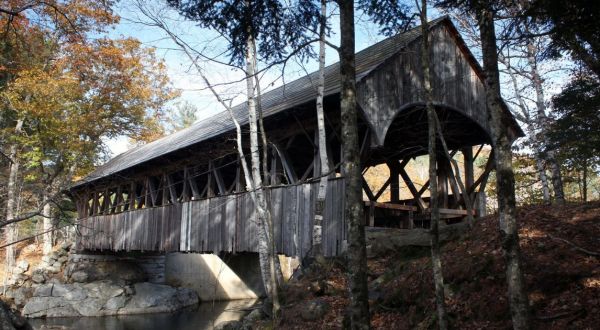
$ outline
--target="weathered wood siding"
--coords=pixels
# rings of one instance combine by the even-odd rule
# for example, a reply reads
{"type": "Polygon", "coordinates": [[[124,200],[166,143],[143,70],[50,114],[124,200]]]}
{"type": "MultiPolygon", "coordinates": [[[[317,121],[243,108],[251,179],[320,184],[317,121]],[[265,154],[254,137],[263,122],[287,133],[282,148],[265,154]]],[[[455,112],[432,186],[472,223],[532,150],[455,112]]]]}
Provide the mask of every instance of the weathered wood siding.
{"type": "MultiPolygon", "coordinates": [[[[79,220],[79,234],[76,247],[81,250],[192,252],[257,252],[257,234],[258,228],[253,200],[248,193],[242,193],[180,203],[161,207],[140,209],[116,214],[94,216],[79,220]]],[[[319,183],[308,183],[271,188],[268,192],[271,212],[273,218],[276,246],[279,253],[289,256],[305,256],[312,246],[312,231],[314,215],[314,206],[319,183]]],[[[342,243],[346,238],[346,229],[343,213],[344,179],[332,179],[328,185],[327,202],[322,232],[324,255],[329,256],[338,255],[342,249],[342,243]]]]}
{"type": "MultiPolygon", "coordinates": [[[[415,42],[411,43],[396,56],[392,57],[378,68],[365,77],[357,86],[358,102],[368,118],[376,135],[376,144],[382,145],[389,127],[393,120],[400,111],[411,109],[416,104],[422,104],[424,100],[424,94],[422,86],[421,49],[421,38],[415,42]]],[[[438,25],[431,32],[431,55],[433,90],[434,97],[436,104],[453,108],[476,122],[489,133],[485,100],[484,86],[465,54],[455,41],[454,37],[445,25],[438,25]]]]}

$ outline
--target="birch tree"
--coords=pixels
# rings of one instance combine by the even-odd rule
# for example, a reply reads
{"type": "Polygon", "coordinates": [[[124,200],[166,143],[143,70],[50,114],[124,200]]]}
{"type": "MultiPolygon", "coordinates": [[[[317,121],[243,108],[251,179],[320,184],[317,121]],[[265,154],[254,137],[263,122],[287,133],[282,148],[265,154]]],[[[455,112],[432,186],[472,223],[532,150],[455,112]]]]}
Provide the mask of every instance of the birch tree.
{"type": "MultiPolygon", "coordinates": [[[[261,159],[259,139],[259,132],[263,122],[258,118],[261,112],[257,108],[261,100],[256,96],[257,90],[256,75],[257,54],[266,62],[281,60],[287,49],[294,49],[295,54],[303,52],[301,45],[305,43],[304,31],[297,29],[296,25],[305,26],[316,20],[310,1],[299,1],[293,15],[281,2],[272,0],[255,2],[247,1],[242,2],[234,1],[215,2],[205,1],[169,1],[167,2],[186,18],[198,23],[201,27],[216,30],[228,40],[230,63],[242,68],[245,75],[250,149],[250,171],[246,176],[251,179],[251,190],[254,197],[257,216],[259,224],[259,256],[264,284],[273,302],[273,316],[277,317],[279,310],[277,275],[278,263],[273,237],[274,231],[271,215],[265,194],[265,189],[261,172],[261,159]]],[[[267,146],[264,128],[262,132],[264,153],[267,146]]]]}
{"type": "Polygon", "coordinates": [[[324,96],[325,72],[326,28],[327,30],[327,0],[321,0],[321,4],[319,24],[319,66],[317,86],[316,108],[318,132],[318,148],[320,164],[320,178],[315,211],[315,217],[314,222],[315,226],[313,236],[313,244],[314,254],[318,255],[322,253],[322,243],[315,241],[321,237],[321,227],[325,211],[329,172],[329,159],[327,153],[327,144],[323,102],[324,96]]]}
{"type": "MultiPolygon", "coordinates": [[[[9,176],[7,186],[7,196],[6,219],[13,219],[16,215],[17,197],[17,190],[20,162],[17,154],[18,150],[18,144],[14,141],[10,147],[10,151],[8,156],[10,164],[9,167],[9,176]]],[[[6,269],[10,271],[15,263],[15,253],[14,246],[11,245],[6,248],[6,269]]],[[[6,238],[6,242],[12,242],[16,240],[18,236],[18,228],[16,223],[10,225],[5,229],[7,233],[6,238]]],[[[18,118],[14,131],[15,135],[18,135],[22,133],[23,120],[18,118]]]]}

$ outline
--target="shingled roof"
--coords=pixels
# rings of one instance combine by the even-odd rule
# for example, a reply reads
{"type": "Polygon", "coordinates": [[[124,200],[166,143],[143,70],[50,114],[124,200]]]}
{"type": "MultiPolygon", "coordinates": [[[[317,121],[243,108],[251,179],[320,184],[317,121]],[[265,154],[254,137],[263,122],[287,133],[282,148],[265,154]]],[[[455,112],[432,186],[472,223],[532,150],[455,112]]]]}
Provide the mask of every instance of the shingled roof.
{"type": "MultiPolygon", "coordinates": [[[[170,153],[204,141],[235,129],[227,110],[210,117],[200,121],[187,128],[149,143],[122,153],[97,168],[87,176],[73,185],[76,187],[103,178],[170,153]]],[[[314,72],[263,94],[261,100],[265,118],[310,101],[316,98],[316,89],[312,83],[316,81],[318,72],[314,72]]],[[[356,81],[358,82],[383,63],[421,36],[421,27],[416,27],[401,34],[384,40],[356,53],[356,81]]],[[[325,96],[332,95],[339,93],[341,87],[339,69],[339,62],[325,67],[325,96]]],[[[242,125],[248,122],[246,107],[246,101],[233,108],[233,112],[242,125]]],[[[430,29],[442,23],[453,24],[446,15],[430,22],[430,29]]]]}

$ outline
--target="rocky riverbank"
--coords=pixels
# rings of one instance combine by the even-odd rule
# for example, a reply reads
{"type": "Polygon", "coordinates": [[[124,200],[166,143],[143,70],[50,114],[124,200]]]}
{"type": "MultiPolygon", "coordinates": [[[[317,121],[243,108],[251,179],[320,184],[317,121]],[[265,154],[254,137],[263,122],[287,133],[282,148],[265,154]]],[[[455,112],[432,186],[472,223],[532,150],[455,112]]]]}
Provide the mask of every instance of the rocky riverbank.
{"type": "Polygon", "coordinates": [[[63,244],[54,251],[37,262],[35,266],[30,266],[29,262],[24,260],[18,261],[6,283],[0,292],[2,300],[13,310],[28,318],[49,317],[73,317],[155,313],[176,311],[185,307],[199,304],[198,294],[191,289],[174,287],[157,283],[151,283],[146,273],[138,264],[124,260],[110,260],[106,262],[100,262],[91,256],[87,258],[71,252],[71,244],[63,244]]]}
{"type": "Polygon", "coordinates": [[[109,280],[83,284],[79,283],[67,284],[51,283],[38,286],[22,308],[22,315],[29,318],[42,317],[63,317],[96,316],[169,312],[181,309],[187,306],[198,304],[198,295],[193,291],[186,288],[176,288],[165,285],[155,284],[146,282],[129,285],[122,285],[116,284],[109,280]]]}

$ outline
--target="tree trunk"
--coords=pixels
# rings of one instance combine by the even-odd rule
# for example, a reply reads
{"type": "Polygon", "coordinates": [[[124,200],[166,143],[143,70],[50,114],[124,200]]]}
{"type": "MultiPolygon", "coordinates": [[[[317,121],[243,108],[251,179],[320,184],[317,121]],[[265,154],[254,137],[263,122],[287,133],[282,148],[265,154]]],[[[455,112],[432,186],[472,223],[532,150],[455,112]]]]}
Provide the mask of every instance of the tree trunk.
{"type": "Polygon", "coordinates": [[[543,148],[541,144],[540,138],[537,133],[534,125],[534,121],[529,113],[529,109],[519,88],[517,79],[513,70],[510,60],[503,56],[499,59],[506,65],[507,70],[512,82],[514,91],[523,115],[521,119],[527,126],[528,134],[534,151],[533,155],[535,160],[538,174],[542,187],[543,200],[545,204],[551,204],[550,194],[547,176],[544,167],[544,159],[543,148]]]}
{"type": "Polygon", "coordinates": [[[429,28],[427,20],[427,5],[426,0],[422,0],[420,13],[422,37],[421,58],[423,74],[423,87],[425,95],[427,116],[428,120],[428,139],[430,200],[429,207],[431,222],[430,236],[431,238],[431,254],[438,320],[439,329],[444,330],[448,328],[447,317],[445,305],[444,285],[439,238],[439,222],[440,218],[438,198],[438,191],[436,146],[437,116],[434,108],[431,81],[429,47],[429,28]]]}
{"type": "MultiPolygon", "coordinates": [[[[252,30],[249,26],[246,54],[246,75],[250,139],[251,172],[256,196],[256,204],[257,216],[259,220],[259,244],[261,267],[263,274],[263,281],[267,283],[266,287],[270,294],[273,304],[273,317],[277,317],[279,313],[280,307],[278,295],[278,287],[276,277],[275,263],[274,259],[276,258],[272,243],[273,231],[272,221],[264,193],[264,189],[262,182],[260,163],[260,155],[258,139],[258,127],[256,107],[256,101],[254,95],[254,77],[256,72],[254,55],[255,53],[255,42],[252,36],[252,30]]],[[[245,5],[250,6],[247,0],[245,5]]]]}
{"type": "Polygon", "coordinates": [[[539,142],[536,136],[535,129],[530,121],[527,126],[530,137],[533,141],[534,151],[533,155],[538,173],[539,178],[542,185],[543,200],[545,204],[551,204],[550,193],[547,176],[545,170],[541,147],[540,148],[539,142]]]}
{"type": "MultiPolygon", "coordinates": [[[[266,132],[264,125],[261,99],[262,101],[262,95],[260,86],[260,82],[257,75],[255,75],[256,89],[256,103],[258,114],[258,121],[262,146],[262,161],[263,177],[265,181],[269,177],[268,164],[268,144],[266,132]]],[[[270,252],[269,259],[274,265],[275,270],[277,285],[283,285],[283,277],[280,262],[277,253],[274,239],[268,239],[270,252]]],[[[265,203],[265,208],[268,212],[269,221],[267,220],[269,232],[268,237],[274,237],[274,229],[270,212],[269,213],[270,207],[267,200],[265,203]]],[[[257,63],[256,49],[254,49],[254,71],[256,71],[257,63]]]]}
{"type": "Polygon", "coordinates": [[[318,148],[320,163],[320,178],[316,204],[315,209],[315,215],[313,233],[313,255],[322,255],[321,230],[325,207],[329,172],[329,162],[327,152],[326,130],[325,126],[323,101],[324,95],[324,90],[325,46],[327,13],[326,0],[321,0],[321,9],[319,39],[319,67],[317,87],[316,109],[317,113],[318,135],[318,148]]]}
{"type": "Polygon", "coordinates": [[[588,167],[587,160],[584,160],[583,162],[583,166],[582,185],[582,194],[583,202],[587,202],[587,193],[588,187],[587,183],[588,171],[588,167]]]}
{"type": "MultiPolygon", "coordinates": [[[[536,94],[536,104],[537,112],[536,121],[541,133],[541,139],[537,139],[538,142],[545,141],[549,124],[549,120],[546,114],[546,108],[544,96],[543,83],[537,67],[536,48],[532,41],[533,40],[528,40],[527,49],[527,55],[529,64],[531,68],[532,77],[532,81],[536,94]]],[[[550,167],[552,175],[552,184],[554,189],[555,199],[556,203],[560,205],[564,204],[565,200],[562,180],[562,176],[560,171],[560,167],[557,161],[553,150],[548,150],[546,153],[546,159],[550,167]]]]}
{"type": "Polygon", "coordinates": [[[367,273],[365,235],[363,222],[364,214],[362,196],[361,166],[360,162],[358,137],[356,91],[355,50],[354,7],[353,1],[338,0],[340,15],[340,68],[341,90],[340,96],[343,173],[345,177],[345,215],[348,227],[348,275],[350,296],[351,300],[349,325],[350,329],[370,329],[370,316],[368,300],[367,273]]]}
{"type": "Polygon", "coordinates": [[[507,132],[507,127],[503,124],[505,115],[501,106],[501,100],[496,39],[493,10],[490,1],[484,1],[479,8],[477,15],[481,38],[485,75],[486,104],[490,115],[490,124],[495,152],[497,187],[498,208],[500,219],[500,225],[503,236],[503,247],[507,266],[506,270],[507,274],[508,295],[514,329],[529,329],[529,307],[522,270],[518,231],[514,185],[514,173],[512,167],[511,142],[507,132]]]}
{"type": "MultiPolygon", "coordinates": [[[[17,191],[17,181],[20,164],[17,155],[18,148],[15,142],[10,148],[9,156],[11,161],[7,186],[7,197],[6,220],[12,220],[17,215],[15,211],[16,209],[18,196],[17,191]]],[[[18,233],[18,223],[7,225],[6,232],[6,237],[5,239],[6,243],[12,243],[17,239],[18,233]]],[[[14,244],[6,247],[6,262],[7,272],[11,272],[15,262],[15,255],[14,244]]],[[[19,135],[22,131],[23,119],[18,119],[15,128],[15,135],[19,135]]]]}
{"type": "Polygon", "coordinates": [[[43,224],[43,255],[47,255],[52,252],[53,244],[53,232],[52,230],[54,226],[54,222],[52,218],[52,209],[51,205],[48,201],[49,197],[46,193],[45,195],[44,193],[43,200],[44,205],[42,210],[43,224]]]}

